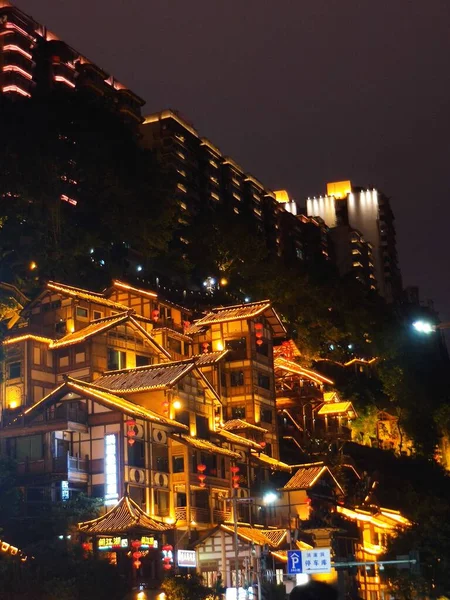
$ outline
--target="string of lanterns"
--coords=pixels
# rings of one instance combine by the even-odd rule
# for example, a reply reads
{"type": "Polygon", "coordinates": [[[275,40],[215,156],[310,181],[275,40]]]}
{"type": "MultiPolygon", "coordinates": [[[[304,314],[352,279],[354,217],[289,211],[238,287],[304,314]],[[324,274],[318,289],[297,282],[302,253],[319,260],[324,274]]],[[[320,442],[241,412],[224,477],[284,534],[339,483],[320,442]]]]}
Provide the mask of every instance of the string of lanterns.
{"type": "Polygon", "coordinates": [[[207,467],[203,464],[198,464],[197,467],[198,475],[199,485],[202,489],[206,487],[205,479],[206,481],[206,475],[204,475],[204,471],[205,472],[207,467]]]}

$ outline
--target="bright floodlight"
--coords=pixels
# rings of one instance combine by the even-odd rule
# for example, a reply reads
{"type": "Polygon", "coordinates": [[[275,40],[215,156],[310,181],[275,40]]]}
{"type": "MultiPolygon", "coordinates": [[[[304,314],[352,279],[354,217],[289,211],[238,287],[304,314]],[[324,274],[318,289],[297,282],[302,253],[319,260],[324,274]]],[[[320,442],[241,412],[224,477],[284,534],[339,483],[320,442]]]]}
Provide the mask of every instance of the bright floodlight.
{"type": "Polygon", "coordinates": [[[264,503],[267,504],[271,504],[275,502],[278,498],[277,494],[273,492],[268,492],[264,494],[263,499],[264,503]]]}
{"type": "Polygon", "coordinates": [[[414,328],[417,332],[427,334],[431,334],[435,329],[433,325],[429,322],[419,320],[415,322],[414,321],[413,326],[414,328]]]}

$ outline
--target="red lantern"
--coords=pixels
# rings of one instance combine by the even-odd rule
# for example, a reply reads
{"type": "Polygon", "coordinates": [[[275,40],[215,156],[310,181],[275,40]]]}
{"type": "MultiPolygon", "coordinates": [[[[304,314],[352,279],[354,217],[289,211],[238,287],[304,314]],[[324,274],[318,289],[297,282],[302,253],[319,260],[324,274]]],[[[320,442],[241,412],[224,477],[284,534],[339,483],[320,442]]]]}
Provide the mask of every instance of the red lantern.
{"type": "Polygon", "coordinates": [[[203,353],[208,353],[209,351],[209,346],[210,346],[209,342],[203,342],[202,346],[203,350],[203,353]]]}
{"type": "Polygon", "coordinates": [[[173,566],[169,563],[165,563],[164,562],[163,567],[166,570],[170,570],[172,567],[173,566]]]}
{"type": "Polygon", "coordinates": [[[198,478],[201,483],[203,483],[205,481],[206,477],[205,475],[201,474],[202,475],[198,475],[198,478]]]}
{"type": "Polygon", "coordinates": [[[158,309],[154,309],[152,312],[152,319],[155,323],[159,320],[160,312],[158,309]]]}
{"type": "Polygon", "coordinates": [[[183,327],[184,331],[186,331],[190,328],[191,324],[190,321],[183,321],[183,327]]]}
{"type": "Polygon", "coordinates": [[[197,471],[201,473],[205,472],[207,467],[203,464],[199,464],[198,466],[197,464],[197,471]]]}
{"type": "Polygon", "coordinates": [[[238,473],[240,469],[239,468],[238,466],[232,466],[230,469],[230,471],[234,474],[238,473]]]}
{"type": "Polygon", "coordinates": [[[141,554],[140,552],[133,552],[133,554],[132,555],[134,559],[138,560],[140,558],[141,554]]]}
{"type": "Polygon", "coordinates": [[[131,543],[132,548],[137,549],[141,547],[141,541],[136,539],[137,540],[133,540],[131,543]]]}
{"type": "Polygon", "coordinates": [[[263,441],[260,443],[260,447],[263,449],[265,448],[267,444],[265,443],[267,442],[263,441]]]}
{"type": "Polygon", "coordinates": [[[128,443],[131,447],[135,442],[136,432],[135,426],[136,428],[136,422],[134,419],[130,419],[126,421],[127,429],[127,433],[128,443]]]}
{"type": "Polygon", "coordinates": [[[133,563],[134,567],[138,570],[141,565],[141,561],[137,560],[136,559],[133,563]]]}
{"type": "Polygon", "coordinates": [[[85,542],[85,543],[82,544],[82,547],[84,551],[88,552],[90,549],[90,544],[85,542]]]}
{"type": "Polygon", "coordinates": [[[262,339],[257,339],[256,342],[257,345],[260,346],[264,343],[262,339]]]}

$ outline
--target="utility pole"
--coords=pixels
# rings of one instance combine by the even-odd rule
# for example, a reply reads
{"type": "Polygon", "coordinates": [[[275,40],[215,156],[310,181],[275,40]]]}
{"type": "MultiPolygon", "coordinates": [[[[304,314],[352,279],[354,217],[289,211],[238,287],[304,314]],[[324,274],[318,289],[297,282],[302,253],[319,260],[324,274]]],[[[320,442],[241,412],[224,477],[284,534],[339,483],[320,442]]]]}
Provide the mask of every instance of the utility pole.
{"type": "Polygon", "coordinates": [[[234,539],[235,561],[235,580],[236,596],[236,600],[238,600],[239,590],[239,579],[238,575],[239,569],[239,547],[237,517],[237,491],[235,488],[233,498],[233,508],[234,530],[234,539]]]}

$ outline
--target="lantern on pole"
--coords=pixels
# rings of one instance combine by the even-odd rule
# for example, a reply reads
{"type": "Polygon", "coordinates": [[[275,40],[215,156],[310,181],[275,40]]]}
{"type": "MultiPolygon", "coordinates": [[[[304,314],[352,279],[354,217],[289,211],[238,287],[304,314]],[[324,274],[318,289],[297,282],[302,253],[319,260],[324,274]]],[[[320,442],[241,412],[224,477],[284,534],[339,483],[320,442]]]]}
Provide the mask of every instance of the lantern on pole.
{"type": "Polygon", "coordinates": [[[133,549],[132,557],[134,558],[133,564],[136,570],[142,565],[141,561],[139,560],[141,556],[141,552],[140,554],[139,549],[141,546],[141,541],[137,539],[131,542],[131,546],[133,549]]]}

